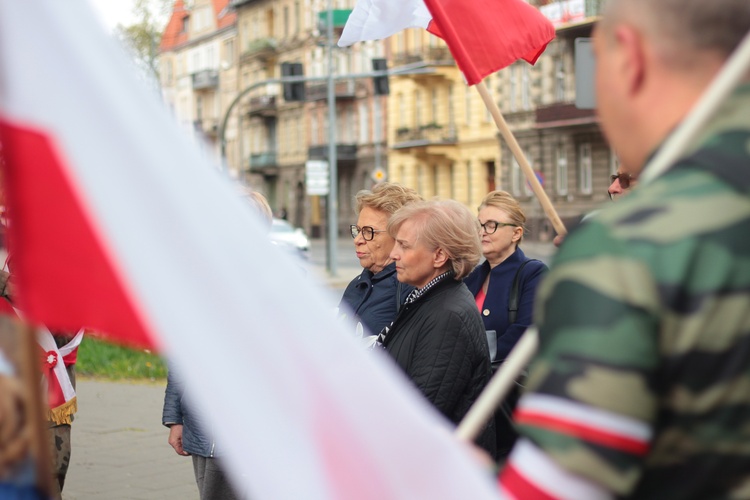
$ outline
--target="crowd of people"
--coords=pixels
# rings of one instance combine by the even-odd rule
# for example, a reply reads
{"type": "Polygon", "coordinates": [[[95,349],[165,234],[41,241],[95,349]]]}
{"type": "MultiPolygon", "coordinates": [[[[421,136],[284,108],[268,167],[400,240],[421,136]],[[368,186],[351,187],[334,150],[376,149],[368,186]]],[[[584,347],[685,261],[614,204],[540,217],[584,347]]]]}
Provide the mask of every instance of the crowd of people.
{"type": "MultiPolygon", "coordinates": [[[[644,181],[647,165],[681,123],[750,29],[750,2],[742,0],[608,0],[594,34],[598,111],[603,131],[622,162],[607,192],[618,201],[585,220],[564,239],[550,269],[522,252],[525,217],[517,201],[505,191],[489,192],[475,213],[452,200],[423,200],[415,190],[393,183],[381,183],[356,195],[356,224],[350,225],[355,251],[363,270],[345,289],[337,314],[351,318],[368,349],[384,352],[447,421],[459,423],[525,331],[533,323],[539,330],[540,348],[528,371],[486,424],[475,443],[502,467],[498,480],[501,490],[514,498],[750,498],[750,158],[750,75],[718,112],[705,133],[663,175],[644,181]]],[[[179,455],[191,455],[202,499],[237,498],[222,471],[210,430],[191,417],[175,374],[170,372],[162,422],[170,428],[169,443],[179,455]]],[[[0,410],[18,399],[18,390],[0,370],[0,410]]],[[[0,471],[26,445],[22,438],[0,447],[0,471]]],[[[0,419],[0,434],[16,428],[16,422],[0,419]]],[[[270,218],[267,202],[256,197],[251,200],[270,218]]]]}

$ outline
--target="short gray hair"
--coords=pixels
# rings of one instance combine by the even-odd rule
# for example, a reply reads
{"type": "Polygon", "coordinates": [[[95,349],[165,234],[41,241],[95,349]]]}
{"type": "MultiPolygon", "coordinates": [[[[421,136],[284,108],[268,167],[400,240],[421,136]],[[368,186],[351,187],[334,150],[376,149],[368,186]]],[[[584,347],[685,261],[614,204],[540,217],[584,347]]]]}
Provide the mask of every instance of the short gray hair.
{"type": "Polygon", "coordinates": [[[356,202],[356,213],[359,214],[363,208],[367,207],[384,212],[390,216],[406,204],[422,200],[421,196],[412,188],[404,187],[397,183],[381,182],[373,187],[372,190],[362,190],[357,193],[355,198],[356,202]]]}
{"type": "Polygon", "coordinates": [[[406,220],[414,221],[419,240],[430,249],[442,249],[446,254],[455,274],[454,278],[459,281],[469,274],[478,263],[482,255],[481,242],[479,236],[479,224],[475,216],[462,204],[453,200],[434,200],[412,203],[398,210],[390,219],[387,228],[388,234],[395,238],[399,229],[406,220]]]}
{"type": "Polygon", "coordinates": [[[622,20],[627,20],[640,27],[651,36],[665,62],[687,66],[693,61],[695,52],[714,52],[726,58],[735,50],[743,38],[750,30],[750,1],[746,0],[608,0],[604,9],[601,25],[605,29],[622,20]]]}

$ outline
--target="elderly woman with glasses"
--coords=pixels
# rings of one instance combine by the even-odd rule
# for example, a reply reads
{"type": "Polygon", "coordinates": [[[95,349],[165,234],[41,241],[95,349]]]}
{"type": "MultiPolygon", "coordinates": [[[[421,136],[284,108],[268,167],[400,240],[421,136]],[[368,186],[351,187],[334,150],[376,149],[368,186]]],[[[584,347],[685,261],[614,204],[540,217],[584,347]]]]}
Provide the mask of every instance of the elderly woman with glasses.
{"type": "Polygon", "coordinates": [[[366,331],[365,335],[375,335],[392,321],[412,288],[399,283],[396,277],[395,265],[389,256],[395,241],[386,231],[387,224],[391,216],[403,206],[422,199],[415,190],[392,183],[385,182],[376,185],[371,191],[367,190],[360,191],[356,196],[357,224],[351,226],[351,235],[354,240],[356,254],[363,268],[362,273],[351,281],[344,292],[339,308],[340,315],[352,315],[356,321],[360,322],[366,331]]]}
{"type": "MultiPolygon", "coordinates": [[[[493,191],[486,195],[480,206],[478,215],[482,250],[485,260],[481,265],[477,266],[464,281],[474,298],[477,308],[481,314],[490,344],[493,366],[498,366],[508,355],[524,331],[532,322],[532,309],[536,288],[547,267],[540,261],[527,258],[519,246],[523,237],[526,218],[517,201],[505,191],[493,191]]],[[[505,457],[515,441],[515,433],[510,423],[510,414],[518,396],[517,391],[506,399],[506,403],[496,415],[498,446],[498,454],[505,457]]]]}
{"type": "MultiPolygon", "coordinates": [[[[390,256],[395,262],[398,280],[414,287],[394,321],[379,334],[376,345],[382,346],[429,401],[450,421],[459,424],[491,378],[491,367],[484,326],[471,294],[462,281],[480,259],[481,251],[476,220],[466,207],[453,200],[413,203],[399,210],[388,223],[388,232],[396,241],[390,256]]],[[[489,422],[476,442],[494,456],[495,446],[494,422],[489,422]]]]}

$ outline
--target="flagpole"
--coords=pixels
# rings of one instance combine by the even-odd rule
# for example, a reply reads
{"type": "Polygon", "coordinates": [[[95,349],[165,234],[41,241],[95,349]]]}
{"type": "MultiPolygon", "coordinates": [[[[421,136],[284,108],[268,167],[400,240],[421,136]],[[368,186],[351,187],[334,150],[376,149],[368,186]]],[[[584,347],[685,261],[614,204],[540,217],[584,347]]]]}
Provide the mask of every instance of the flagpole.
{"type": "Polygon", "coordinates": [[[521,168],[534,193],[541,204],[544,211],[558,235],[563,235],[567,234],[567,230],[528,162],[511,130],[508,126],[500,110],[495,102],[491,97],[483,81],[475,85],[485,105],[492,116],[498,129],[503,137],[521,168]]]}
{"type": "Polygon", "coordinates": [[[19,359],[19,373],[23,384],[26,388],[25,394],[27,413],[25,417],[29,432],[31,444],[31,452],[36,463],[36,479],[38,490],[51,498],[52,494],[51,458],[45,425],[46,421],[40,383],[41,375],[37,353],[36,330],[31,324],[25,321],[20,321],[21,338],[20,343],[21,355],[19,359]]]}
{"type": "Polygon", "coordinates": [[[486,423],[492,416],[501,402],[512,387],[518,377],[526,367],[537,350],[539,341],[537,328],[532,326],[525,331],[497,372],[492,378],[456,429],[455,436],[467,442],[473,441],[480,434],[486,423]]]}
{"type": "Polygon", "coordinates": [[[693,109],[644,170],[639,180],[643,182],[649,182],[664,173],[688,148],[718,108],[722,104],[735,88],[747,75],[750,64],[750,33],[748,33],[696,104],[693,109]]]}

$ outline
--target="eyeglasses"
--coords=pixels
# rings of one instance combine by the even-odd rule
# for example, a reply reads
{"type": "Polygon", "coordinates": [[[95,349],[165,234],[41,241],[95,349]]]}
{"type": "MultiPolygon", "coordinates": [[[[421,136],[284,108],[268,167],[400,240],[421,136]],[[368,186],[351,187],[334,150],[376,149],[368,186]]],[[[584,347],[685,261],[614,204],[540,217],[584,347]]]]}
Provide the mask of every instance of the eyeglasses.
{"type": "Polygon", "coordinates": [[[365,241],[371,241],[374,237],[375,233],[387,232],[384,230],[377,230],[370,226],[359,227],[356,225],[350,225],[350,229],[352,238],[355,238],[361,233],[365,241]]]}
{"type": "Polygon", "coordinates": [[[494,234],[499,227],[504,227],[508,226],[517,227],[517,224],[508,223],[504,223],[492,220],[488,220],[488,221],[484,223],[480,223],[481,228],[488,234],[494,234]]]}
{"type": "Polygon", "coordinates": [[[616,182],[614,181],[619,180],[620,186],[624,189],[629,189],[632,178],[630,174],[626,173],[615,174],[610,176],[611,181],[610,184],[616,182]]]}

